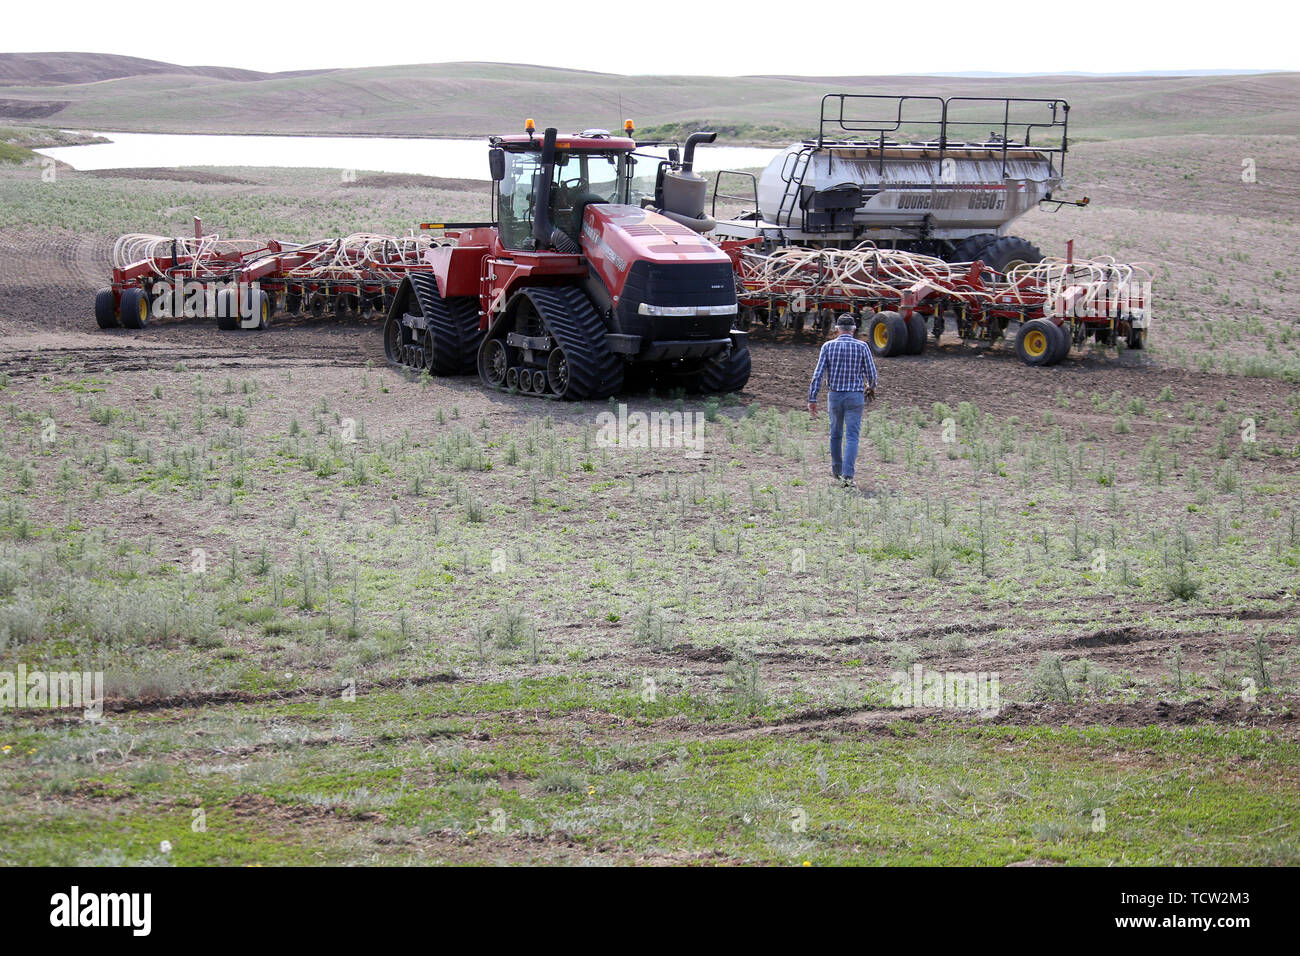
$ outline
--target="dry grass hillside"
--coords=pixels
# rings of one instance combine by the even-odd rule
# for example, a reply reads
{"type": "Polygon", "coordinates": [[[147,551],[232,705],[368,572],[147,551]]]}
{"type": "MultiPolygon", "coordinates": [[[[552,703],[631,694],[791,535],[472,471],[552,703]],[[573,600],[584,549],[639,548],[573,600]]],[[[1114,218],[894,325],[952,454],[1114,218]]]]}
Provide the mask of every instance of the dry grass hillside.
{"type": "Polygon", "coordinates": [[[700,123],[718,126],[729,141],[780,142],[810,130],[823,92],[917,93],[946,95],[1064,97],[1075,107],[1075,141],[1196,133],[1269,134],[1300,129],[1300,75],[1157,77],[1017,77],[1013,78],[748,76],[742,77],[626,76],[497,63],[423,64],[291,74],[251,74],[207,68],[159,69],[167,64],[89,55],[78,65],[73,54],[0,54],[0,116],[22,116],[53,126],[134,131],[174,132],[429,135],[474,135],[500,131],[503,122],[534,114],[543,122],[577,127],[634,117],[642,127],[700,123]],[[54,66],[41,66],[31,57],[58,57],[54,66]]]}

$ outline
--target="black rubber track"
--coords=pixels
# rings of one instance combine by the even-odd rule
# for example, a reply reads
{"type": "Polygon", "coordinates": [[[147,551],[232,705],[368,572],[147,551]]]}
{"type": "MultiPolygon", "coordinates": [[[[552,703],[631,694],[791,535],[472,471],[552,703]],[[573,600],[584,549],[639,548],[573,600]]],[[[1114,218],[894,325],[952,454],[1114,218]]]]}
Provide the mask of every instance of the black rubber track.
{"type": "Polygon", "coordinates": [[[483,336],[478,327],[478,303],[473,297],[442,298],[438,290],[435,277],[430,274],[414,274],[407,277],[410,288],[400,287],[390,309],[390,315],[400,322],[402,315],[409,313],[423,315],[433,339],[433,355],[425,357],[431,374],[443,376],[474,374],[477,368],[476,357],[483,336]],[[418,306],[415,310],[410,309],[411,304],[418,306]]]}
{"type": "Polygon", "coordinates": [[[709,362],[704,368],[699,381],[699,390],[708,393],[733,393],[740,392],[748,382],[751,372],[751,358],[747,340],[742,339],[738,344],[734,344],[726,355],[709,362]]]}
{"type": "Polygon", "coordinates": [[[546,288],[526,289],[523,294],[529,298],[550,334],[556,339],[568,363],[569,371],[569,386],[563,398],[570,400],[603,399],[615,394],[623,388],[623,363],[606,344],[606,329],[589,298],[580,290],[566,287],[546,288]]]}

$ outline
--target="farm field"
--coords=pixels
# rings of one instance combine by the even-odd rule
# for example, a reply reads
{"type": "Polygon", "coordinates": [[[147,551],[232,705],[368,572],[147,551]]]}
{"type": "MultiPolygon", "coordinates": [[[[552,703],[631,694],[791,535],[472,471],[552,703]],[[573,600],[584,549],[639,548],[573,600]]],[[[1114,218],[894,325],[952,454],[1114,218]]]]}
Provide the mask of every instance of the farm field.
{"type": "Polygon", "coordinates": [[[816,342],[757,336],[752,380],[741,395],[704,399],[638,394],[581,406],[485,392],[474,379],[417,377],[386,367],[375,321],[283,320],[263,333],[219,333],[210,323],[163,323],[140,332],[95,330],[90,305],[119,232],[185,233],[194,214],[219,233],[305,240],[359,230],[400,232],[426,215],[477,218],[487,203],[485,184],[365,174],[345,185],[334,170],[202,169],[40,174],[33,165],[0,166],[0,655],[6,669],[104,671],[107,719],[44,710],[0,711],[0,861],[7,864],[634,863],[1297,864],[1300,768],[1297,597],[1300,574],[1300,381],[1293,136],[1259,130],[1238,136],[1185,133],[1085,143],[1070,153],[1072,193],[1093,197],[1089,209],[1031,214],[1017,231],[1056,255],[1072,237],[1080,253],[1150,263],[1157,309],[1147,352],[1076,352],[1060,367],[1027,368],[1004,345],[985,351],[947,342],[919,357],[880,360],[881,393],[864,422],[858,494],[831,485],[823,452],[825,417],[811,422],[803,405],[816,342]],[[700,415],[704,447],[637,449],[603,442],[600,415],[627,410],[700,415]],[[998,675],[996,713],[897,700],[897,678],[923,672],[998,675]],[[1242,159],[1255,160],[1257,182],[1241,181],[1242,159]]]}

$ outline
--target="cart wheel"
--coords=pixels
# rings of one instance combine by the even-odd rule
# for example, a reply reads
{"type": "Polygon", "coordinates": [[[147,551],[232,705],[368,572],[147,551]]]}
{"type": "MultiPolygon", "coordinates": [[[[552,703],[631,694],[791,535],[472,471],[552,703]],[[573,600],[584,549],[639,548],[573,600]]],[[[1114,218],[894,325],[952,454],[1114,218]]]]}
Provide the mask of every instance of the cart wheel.
{"type": "Polygon", "coordinates": [[[1068,355],[1071,350],[1073,344],[1072,329],[1066,325],[1054,326],[1058,334],[1057,343],[1057,347],[1050,364],[1056,364],[1064,360],[1068,355]]]}
{"type": "MultiPolygon", "coordinates": [[[[252,312],[258,323],[252,327],[258,330],[264,330],[269,326],[271,318],[274,312],[274,302],[268,293],[259,291],[252,301],[252,312]]],[[[240,328],[244,323],[240,322],[240,328]]]]}
{"type": "Polygon", "coordinates": [[[214,311],[218,329],[225,331],[233,330],[238,327],[238,303],[235,292],[230,289],[222,289],[217,293],[214,304],[214,311]]]}
{"type": "Polygon", "coordinates": [[[1022,361],[1031,366],[1043,366],[1051,364],[1059,346],[1058,335],[1063,335],[1055,324],[1045,319],[1038,318],[1022,324],[1017,336],[1015,346],[1016,352],[1022,361]]]}
{"type": "Polygon", "coordinates": [[[95,315],[98,326],[102,329],[109,329],[119,327],[116,296],[111,288],[105,287],[96,294],[95,303],[95,315]]]}
{"type": "Polygon", "coordinates": [[[907,346],[908,338],[907,325],[899,313],[891,311],[883,311],[875,314],[868,322],[868,344],[875,355],[883,357],[892,357],[903,353],[907,346]]]}
{"type": "Polygon", "coordinates": [[[148,322],[150,309],[148,297],[143,289],[139,288],[126,289],[122,294],[120,305],[120,318],[123,326],[130,329],[144,329],[148,322]]]}
{"type": "Polygon", "coordinates": [[[925,351],[928,333],[924,317],[914,312],[906,319],[907,331],[907,342],[905,353],[909,355],[919,355],[925,351]]]}

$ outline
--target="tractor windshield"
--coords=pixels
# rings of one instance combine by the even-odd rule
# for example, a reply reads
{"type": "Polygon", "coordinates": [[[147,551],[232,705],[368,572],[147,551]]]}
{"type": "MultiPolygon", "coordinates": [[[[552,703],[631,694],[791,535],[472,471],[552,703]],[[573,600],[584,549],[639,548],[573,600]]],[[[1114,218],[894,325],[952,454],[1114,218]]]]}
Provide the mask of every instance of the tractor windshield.
{"type": "Polygon", "coordinates": [[[642,200],[654,200],[657,177],[662,157],[646,154],[636,153],[631,158],[636,162],[629,175],[629,202],[633,205],[642,206],[642,200]]]}
{"type": "MultiPolygon", "coordinates": [[[[628,201],[628,177],[632,167],[625,152],[559,151],[557,155],[552,177],[550,217],[554,225],[576,241],[580,241],[582,219],[586,206],[592,203],[619,203],[628,201]]],[[[535,247],[532,232],[535,215],[535,198],[538,194],[542,169],[539,151],[506,153],[506,174],[499,187],[498,214],[503,245],[511,249],[528,250],[535,247]]]]}

